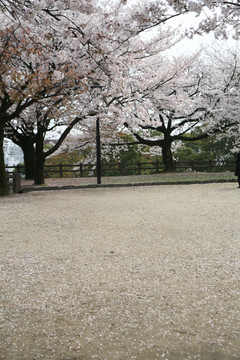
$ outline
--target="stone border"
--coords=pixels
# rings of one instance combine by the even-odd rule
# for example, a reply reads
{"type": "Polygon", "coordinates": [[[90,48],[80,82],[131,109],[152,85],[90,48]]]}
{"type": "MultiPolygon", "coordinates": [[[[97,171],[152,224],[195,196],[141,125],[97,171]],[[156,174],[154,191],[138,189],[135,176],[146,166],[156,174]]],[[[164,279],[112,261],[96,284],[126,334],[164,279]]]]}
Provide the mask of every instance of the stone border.
{"type": "Polygon", "coordinates": [[[100,188],[133,187],[145,186],[176,185],[189,185],[200,184],[223,183],[231,183],[236,182],[238,181],[234,179],[230,180],[226,179],[226,180],[222,179],[224,180],[211,180],[187,181],[165,182],[159,182],[141,183],[137,183],[115,184],[99,184],[77,185],[73,185],[51,186],[38,186],[22,187],[20,191],[20,193],[26,193],[36,191],[63,190],[82,189],[100,188]]]}

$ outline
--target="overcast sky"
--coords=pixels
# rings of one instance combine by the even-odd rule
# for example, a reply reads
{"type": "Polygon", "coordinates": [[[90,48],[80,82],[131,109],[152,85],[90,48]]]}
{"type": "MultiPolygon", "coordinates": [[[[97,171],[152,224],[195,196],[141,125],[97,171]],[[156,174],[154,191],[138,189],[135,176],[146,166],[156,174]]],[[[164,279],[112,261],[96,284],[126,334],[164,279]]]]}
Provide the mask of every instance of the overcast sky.
{"type": "MultiPolygon", "coordinates": [[[[205,34],[201,36],[197,35],[194,36],[192,40],[186,37],[181,41],[172,49],[168,53],[175,55],[173,56],[188,55],[198,51],[202,48],[206,47],[207,49],[214,46],[214,45],[219,43],[223,47],[235,47],[240,46],[240,41],[233,40],[231,37],[231,31],[230,36],[228,40],[218,40],[215,38],[213,33],[205,34]]],[[[168,21],[167,25],[171,26],[184,32],[184,30],[189,30],[191,27],[196,28],[202,17],[196,17],[196,14],[190,13],[173,19],[168,21]]]]}

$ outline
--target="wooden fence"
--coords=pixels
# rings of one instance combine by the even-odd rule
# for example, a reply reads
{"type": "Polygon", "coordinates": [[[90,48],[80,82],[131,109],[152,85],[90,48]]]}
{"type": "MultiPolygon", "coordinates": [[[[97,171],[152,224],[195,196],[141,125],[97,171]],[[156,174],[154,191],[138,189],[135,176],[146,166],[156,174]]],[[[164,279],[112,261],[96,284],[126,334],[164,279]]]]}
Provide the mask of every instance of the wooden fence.
{"type": "MultiPolygon", "coordinates": [[[[159,172],[163,171],[164,167],[163,163],[158,161],[153,162],[124,163],[102,163],[101,170],[101,176],[116,176],[135,175],[159,173],[159,172]]],[[[91,177],[96,176],[96,164],[85,164],[81,163],[77,164],[66,165],[62,164],[52,165],[45,165],[44,167],[45,177],[91,177]]],[[[218,161],[210,160],[203,161],[195,160],[190,161],[175,161],[175,170],[181,172],[186,171],[213,172],[234,171],[235,165],[235,161],[225,160],[218,161]]],[[[14,167],[5,167],[20,174],[24,174],[24,166],[19,165],[14,167]]]]}

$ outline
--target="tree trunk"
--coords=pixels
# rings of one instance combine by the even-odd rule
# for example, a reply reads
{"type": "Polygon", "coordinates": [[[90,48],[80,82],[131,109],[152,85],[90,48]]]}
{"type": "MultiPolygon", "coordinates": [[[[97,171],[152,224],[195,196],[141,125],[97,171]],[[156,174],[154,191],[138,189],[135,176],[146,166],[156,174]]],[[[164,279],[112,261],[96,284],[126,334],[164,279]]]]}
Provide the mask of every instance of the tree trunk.
{"type": "Polygon", "coordinates": [[[4,132],[4,126],[0,124],[0,196],[5,196],[9,195],[9,189],[6,174],[6,172],[4,160],[4,152],[3,148],[4,132]]]}
{"type": "Polygon", "coordinates": [[[162,157],[164,165],[164,171],[167,172],[175,171],[176,169],[175,163],[173,159],[171,147],[172,142],[168,138],[164,138],[162,146],[162,157]]]}
{"type": "Polygon", "coordinates": [[[44,184],[44,164],[45,160],[44,151],[44,139],[43,130],[41,125],[38,126],[38,131],[36,139],[36,169],[35,173],[34,182],[35,185],[39,185],[44,184]]]}
{"type": "Polygon", "coordinates": [[[22,146],[21,147],[24,155],[25,175],[25,179],[33,179],[35,178],[36,168],[36,153],[32,139],[28,140],[25,139],[22,146]]]}

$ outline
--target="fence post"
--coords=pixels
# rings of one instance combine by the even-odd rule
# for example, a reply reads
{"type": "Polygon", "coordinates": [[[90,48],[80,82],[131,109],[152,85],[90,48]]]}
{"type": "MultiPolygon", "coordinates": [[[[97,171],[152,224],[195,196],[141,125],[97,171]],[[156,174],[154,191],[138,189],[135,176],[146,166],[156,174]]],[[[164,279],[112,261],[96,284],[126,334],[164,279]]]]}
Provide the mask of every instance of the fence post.
{"type": "Polygon", "coordinates": [[[14,173],[13,178],[13,193],[20,193],[21,187],[21,180],[20,173],[14,173]]]}
{"type": "Polygon", "coordinates": [[[174,170],[177,170],[177,162],[178,161],[174,160],[173,161],[174,170]]]}
{"type": "Polygon", "coordinates": [[[63,176],[63,174],[62,163],[59,164],[59,168],[60,178],[64,177],[63,176]]]}
{"type": "Polygon", "coordinates": [[[191,162],[191,168],[193,172],[195,169],[195,161],[193,159],[191,162]]]}
{"type": "Polygon", "coordinates": [[[83,177],[83,165],[81,162],[79,165],[80,177],[83,177]]]}
{"type": "Polygon", "coordinates": [[[142,163],[138,162],[138,175],[141,175],[141,164],[142,163]]]}
{"type": "Polygon", "coordinates": [[[118,164],[119,176],[122,176],[122,165],[120,161],[118,164]]]}
{"type": "Polygon", "coordinates": [[[227,158],[225,162],[225,167],[226,171],[228,171],[230,167],[229,165],[229,161],[227,158]]]}
{"type": "Polygon", "coordinates": [[[209,160],[208,163],[208,171],[211,172],[212,171],[213,163],[212,165],[212,160],[209,160]]]}

